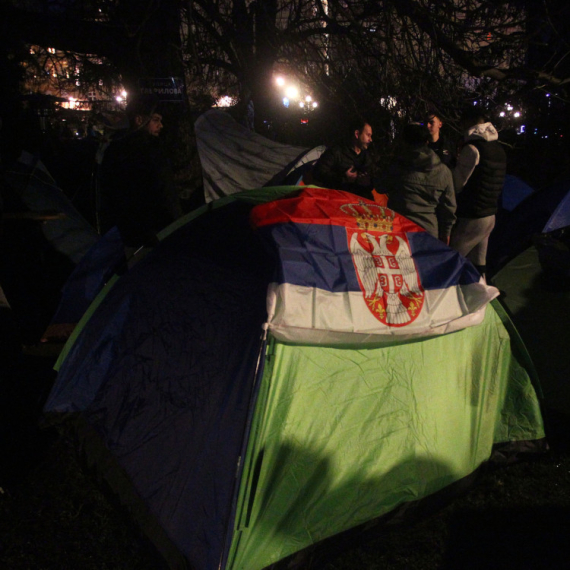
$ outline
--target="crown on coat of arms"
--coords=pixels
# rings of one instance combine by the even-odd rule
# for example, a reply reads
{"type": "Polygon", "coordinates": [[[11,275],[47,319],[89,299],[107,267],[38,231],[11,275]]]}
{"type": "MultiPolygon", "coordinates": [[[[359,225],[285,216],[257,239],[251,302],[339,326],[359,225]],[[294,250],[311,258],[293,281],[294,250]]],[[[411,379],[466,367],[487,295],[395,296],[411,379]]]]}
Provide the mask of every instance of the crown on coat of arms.
{"type": "Polygon", "coordinates": [[[356,204],[346,204],[339,207],[346,214],[355,218],[358,228],[362,230],[389,232],[393,232],[393,224],[395,217],[395,212],[388,208],[376,204],[372,205],[361,201],[356,204]]]}

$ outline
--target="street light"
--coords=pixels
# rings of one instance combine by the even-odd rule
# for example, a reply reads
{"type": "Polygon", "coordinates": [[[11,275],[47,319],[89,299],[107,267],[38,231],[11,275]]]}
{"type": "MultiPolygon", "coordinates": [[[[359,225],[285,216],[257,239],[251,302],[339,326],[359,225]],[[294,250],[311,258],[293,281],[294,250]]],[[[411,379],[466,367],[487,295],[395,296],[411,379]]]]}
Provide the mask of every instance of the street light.
{"type": "Polygon", "coordinates": [[[297,99],[298,97],[299,92],[296,86],[289,86],[286,90],[285,92],[286,96],[290,99],[297,99]]]}

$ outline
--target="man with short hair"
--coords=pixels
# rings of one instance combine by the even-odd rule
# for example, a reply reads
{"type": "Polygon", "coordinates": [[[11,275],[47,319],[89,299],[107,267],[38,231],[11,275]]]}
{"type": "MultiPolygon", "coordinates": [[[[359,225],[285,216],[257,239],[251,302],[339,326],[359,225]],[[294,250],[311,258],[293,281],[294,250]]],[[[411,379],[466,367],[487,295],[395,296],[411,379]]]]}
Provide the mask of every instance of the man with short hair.
{"type": "Polygon", "coordinates": [[[494,226],[499,197],[503,187],[506,173],[506,154],[498,139],[498,134],[495,128],[479,108],[470,108],[462,115],[461,124],[464,134],[464,143],[459,155],[457,164],[453,171],[453,176],[458,208],[457,213],[458,219],[451,237],[451,246],[471,261],[484,277],[486,270],[486,256],[489,237],[494,226]]]}
{"type": "Polygon", "coordinates": [[[406,126],[403,132],[404,150],[382,178],[382,189],[388,192],[388,207],[419,225],[432,235],[447,244],[455,218],[456,204],[451,171],[441,161],[434,151],[428,148],[429,132],[425,126],[415,123],[406,126]]]}
{"type": "Polygon", "coordinates": [[[373,179],[373,163],[368,151],[369,146],[372,142],[372,126],[361,118],[351,122],[347,140],[326,150],[316,163],[312,173],[314,184],[327,188],[348,191],[367,198],[372,199],[373,179]]]}
{"type": "Polygon", "coordinates": [[[429,112],[425,118],[425,124],[429,132],[429,138],[428,147],[438,155],[442,163],[451,168],[455,165],[455,147],[453,144],[441,131],[443,123],[438,114],[434,112],[429,112]]]}
{"type": "Polygon", "coordinates": [[[174,187],[173,177],[169,162],[163,154],[158,137],[163,129],[162,116],[158,107],[158,98],[151,95],[140,95],[132,98],[126,110],[130,128],[126,134],[113,140],[105,152],[101,168],[101,175],[105,212],[111,223],[117,225],[124,243],[127,257],[142,246],[154,245],[158,242],[156,234],[180,216],[182,212],[178,197],[174,187]]]}

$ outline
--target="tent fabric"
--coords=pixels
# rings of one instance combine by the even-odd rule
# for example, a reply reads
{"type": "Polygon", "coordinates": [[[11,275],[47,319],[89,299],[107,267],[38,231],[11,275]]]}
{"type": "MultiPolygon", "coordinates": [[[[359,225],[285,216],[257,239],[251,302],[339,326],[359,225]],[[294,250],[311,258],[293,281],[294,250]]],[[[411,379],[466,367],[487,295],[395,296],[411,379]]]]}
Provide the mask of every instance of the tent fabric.
{"type": "Polygon", "coordinates": [[[540,261],[539,252],[536,246],[532,246],[521,253],[502,268],[492,279],[501,292],[501,298],[526,345],[540,378],[546,407],[566,414],[570,413],[570,353],[568,349],[568,340],[567,324],[570,319],[570,289],[568,281],[555,274],[543,271],[540,261]]]}
{"type": "Polygon", "coordinates": [[[272,179],[264,185],[266,186],[287,185],[300,185],[303,183],[307,183],[306,178],[310,178],[310,172],[317,161],[324,152],[327,147],[323,145],[319,145],[302,154],[292,165],[287,166],[272,179]]]}
{"type": "Polygon", "coordinates": [[[387,342],[397,338],[403,339],[447,333],[482,322],[486,304],[498,295],[496,288],[488,286],[469,262],[418,226],[391,210],[346,192],[309,188],[292,197],[257,206],[252,212],[252,221],[275,252],[278,259],[277,281],[271,284],[268,296],[268,323],[272,334],[281,340],[322,344],[387,342]]]}
{"type": "MultiPolygon", "coordinates": [[[[546,230],[550,218],[567,195],[570,188],[570,181],[562,180],[531,194],[521,202],[510,212],[506,211],[497,216],[496,226],[490,236],[487,257],[487,264],[492,274],[501,269],[507,263],[530,246],[533,235],[541,233],[546,230]]],[[[570,202],[566,202],[569,206],[570,202]]]]}
{"type": "Polygon", "coordinates": [[[533,188],[525,182],[516,176],[506,174],[505,180],[500,200],[500,204],[503,209],[510,212],[526,198],[535,192],[533,188]]]}
{"type": "Polygon", "coordinates": [[[543,233],[548,233],[570,226],[570,181],[568,181],[566,186],[567,188],[567,192],[561,200],[542,230],[543,233]]]}
{"type": "Polygon", "coordinates": [[[471,473],[488,458],[494,443],[544,437],[538,403],[527,373],[513,352],[510,338],[496,311],[490,308],[482,325],[424,341],[365,350],[343,348],[295,346],[275,341],[269,348],[265,373],[257,405],[256,419],[246,459],[246,474],[241,478],[250,484],[242,489],[232,548],[226,569],[259,570],[309,545],[387,513],[403,503],[425,497],[471,473]]]}
{"type": "Polygon", "coordinates": [[[81,411],[119,462],[162,527],[195,568],[216,568],[219,562],[231,503],[237,460],[240,451],[265,310],[266,272],[270,264],[261,245],[250,239],[251,231],[247,222],[250,207],[236,201],[227,207],[215,209],[175,233],[116,282],[73,346],[58,375],[58,382],[46,405],[46,411],[63,413],[81,411]]]}
{"type": "Polygon", "coordinates": [[[44,236],[54,249],[64,255],[73,263],[77,264],[98,239],[98,235],[94,229],[78,212],[53,179],[41,161],[36,157],[24,151],[16,164],[5,173],[5,180],[18,195],[25,206],[35,213],[50,212],[62,216],[51,220],[41,226],[44,236]]]}
{"type": "Polygon", "coordinates": [[[202,167],[205,199],[207,203],[220,198],[242,191],[262,187],[272,179],[272,187],[284,183],[284,178],[292,169],[295,164],[302,161],[307,149],[296,146],[282,144],[268,139],[242,126],[227,113],[221,110],[210,110],[198,117],[195,123],[195,131],[200,159],[202,167]]]}
{"type": "Polygon", "coordinates": [[[88,251],[79,262],[69,277],[62,291],[61,299],[57,310],[51,321],[51,325],[77,323],[85,313],[104,285],[116,271],[118,266],[124,259],[124,245],[118,230],[115,226],[98,240],[88,251]]]}
{"type": "Polygon", "coordinates": [[[381,347],[294,345],[263,335],[266,295],[275,263],[248,221],[254,204],[291,193],[296,188],[267,188],[214,202],[189,219],[165,230],[159,246],[123,275],[110,281],[71,341],[44,411],[51,414],[75,414],[103,443],[138,498],[193,570],[260,569],[324,538],[379,517],[405,502],[420,499],[467,475],[490,456],[494,443],[537,440],[545,436],[536,397],[525,362],[512,345],[511,336],[491,304],[481,325],[421,341],[393,342],[381,347]]]}

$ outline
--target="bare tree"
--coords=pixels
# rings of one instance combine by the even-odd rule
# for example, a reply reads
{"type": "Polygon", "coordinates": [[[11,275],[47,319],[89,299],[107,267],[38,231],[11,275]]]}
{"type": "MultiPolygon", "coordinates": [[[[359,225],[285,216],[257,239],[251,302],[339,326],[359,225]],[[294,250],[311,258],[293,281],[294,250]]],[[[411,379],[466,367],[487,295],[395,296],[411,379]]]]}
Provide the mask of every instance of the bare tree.
{"type": "Polygon", "coordinates": [[[191,92],[207,98],[232,88],[237,96],[246,86],[253,95],[259,115],[270,111],[275,102],[272,98],[271,77],[276,65],[286,68],[319,90],[323,98],[340,105],[346,112],[387,113],[397,117],[410,117],[433,105],[451,116],[459,101],[467,97],[500,101],[548,88],[565,98],[570,78],[568,35],[569,8],[563,0],[301,0],[82,0],[58,2],[43,0],[28,3],[32,8],[15,7],[21,4],[5,0],[0,7],[4,35],[29,43],[97,56],[111,63],[128,88],[143,76],[185,75],[191,92]]]}

